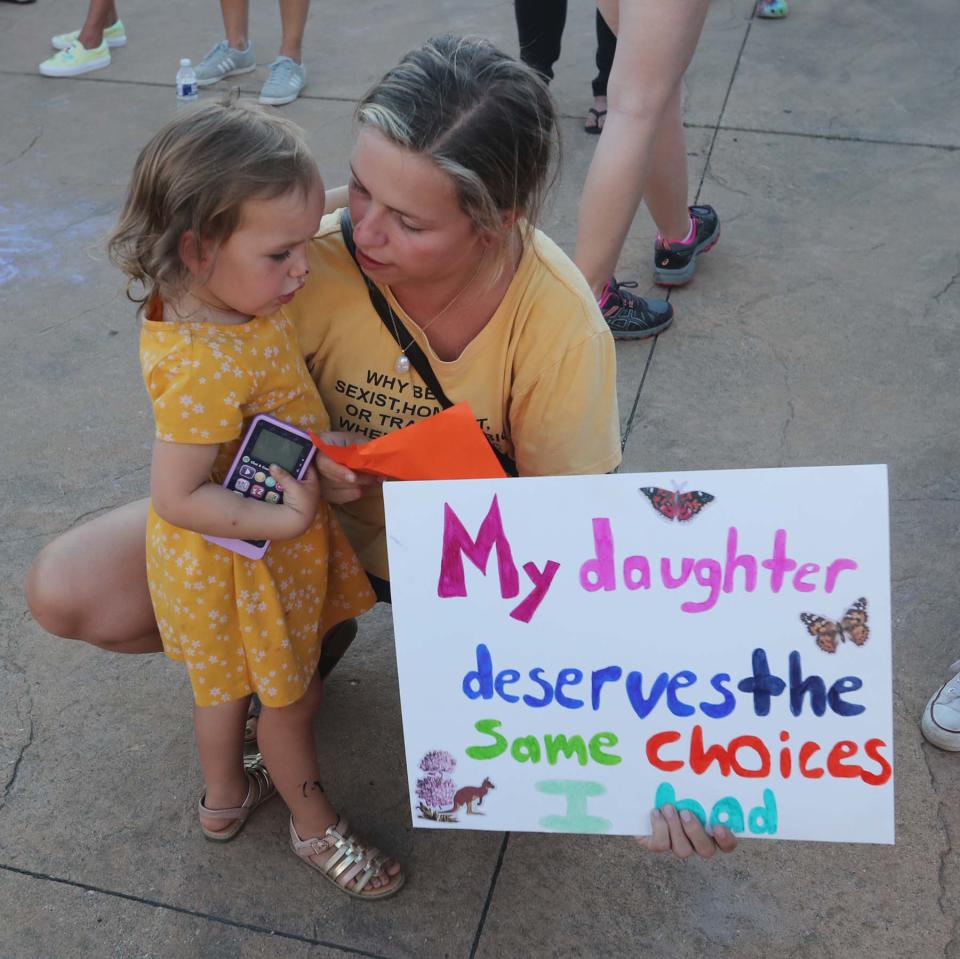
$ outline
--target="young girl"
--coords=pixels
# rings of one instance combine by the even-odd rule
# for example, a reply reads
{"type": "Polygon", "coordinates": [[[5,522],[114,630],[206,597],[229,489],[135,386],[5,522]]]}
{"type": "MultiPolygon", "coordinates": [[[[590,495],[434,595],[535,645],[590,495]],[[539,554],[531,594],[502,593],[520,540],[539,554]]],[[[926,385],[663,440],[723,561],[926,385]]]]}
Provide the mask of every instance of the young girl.
{"type": "Polygon", "coordinates": [[[263,486],[282,485],[282,504],[240,497],[220,486],[250,418],[262,412],[318,432],[330,425],[283,308],[301,288],[308,270],[306,249],[323,213],[324,189],[314,161],[296,126],[242,104],[214,104],[175,119],[156,134],[139,156],[121,218],[109,244],[112,259],[142,291],[141,362],[156,421],[147,540],[148,581],[165,653],[186,663],[195,699],[194,724],[205,789],[199,803],[199,822],[206,838],[224,842],[235,837],[253,811],[278,791],[290,809],[290,843],[297,855],[349,895],[375,899],[395,893],[405,880],[398,865],[360,841],[329,804],[321,785],[311,723],[322,691],[317,669],[323,635],[333,626],[369,608],[375,600],[362,568],[321,497],[314,474],[299,482],[275,465],[263,486]],[[244,769],[243,732],[251,692],[262,700],[258,740],[263,759],[244,769]],[[202,535],[274,541],[263,560],[253,561],[206,541],[202,535]]]}

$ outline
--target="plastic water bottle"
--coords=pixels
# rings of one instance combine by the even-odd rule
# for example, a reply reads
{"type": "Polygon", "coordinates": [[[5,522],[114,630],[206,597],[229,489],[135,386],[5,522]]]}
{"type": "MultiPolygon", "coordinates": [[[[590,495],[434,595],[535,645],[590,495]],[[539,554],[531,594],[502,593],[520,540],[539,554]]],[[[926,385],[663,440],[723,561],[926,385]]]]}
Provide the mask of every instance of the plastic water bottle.
{"type": "Polygon", "coordinates": [[[187,58],[180,59],[180,68],[177,73],[176,78],[176,87],[177,99],[183,101],[196,101],[198,97],[197,77],[196,73],[191,64],[191,60],[187,58]]]}

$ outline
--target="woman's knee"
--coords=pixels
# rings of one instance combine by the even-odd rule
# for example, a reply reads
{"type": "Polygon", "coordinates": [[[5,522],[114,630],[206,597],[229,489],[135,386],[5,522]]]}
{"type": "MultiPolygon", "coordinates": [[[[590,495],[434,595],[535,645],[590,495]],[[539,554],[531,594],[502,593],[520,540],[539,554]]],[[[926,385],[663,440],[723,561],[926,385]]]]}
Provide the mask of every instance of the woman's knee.
{"type": "Polygon", "coordinates": [[[146,577],[145,542],[146,501],[138,501],[111,511],[60,536],[43,549],[28,572],[25,585],[26,600],[31,613],[43,628],[54,635],[81,640],[101,648],[129,652],[145,652],[160,649],[146,577]]]}
{"type": "Polygon", "coordinates": [[[682,101],[680,85],[676,84],[655,83],[651,84],[615,84],[612,79],[608,87],[608,111],[610,115],[616,114],[635,124],[656,129],[665,117],[679,112],[682,101]]]}
{"type": "Polygon", "coordinates": [[[60,556],[56,540],[39,553],[27,573],[24,590],[28,608],[35,621],[48,633],[65,638],[75,638],[79,635],[82,617],[73,599],[74,594],[70,587],[68,571],[60,556]]]}

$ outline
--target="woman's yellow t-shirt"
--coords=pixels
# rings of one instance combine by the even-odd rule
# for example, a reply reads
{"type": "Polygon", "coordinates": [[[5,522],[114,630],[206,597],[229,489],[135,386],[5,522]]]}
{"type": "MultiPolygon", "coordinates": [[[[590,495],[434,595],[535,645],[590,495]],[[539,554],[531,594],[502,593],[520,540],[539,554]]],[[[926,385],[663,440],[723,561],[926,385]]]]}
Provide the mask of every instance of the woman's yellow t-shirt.
{"type": "MultiPolygon", "coordinates": [[[[621,459],[614,342],[585,279],[569,258],[541,232],[536,231],[494,316],[456,360],[442,361],[434,354],[424,336],[385,287],[381,290],[407,329],[423,349],[445,394],[453,402],[467,401],[480,424],[496,447],[515,461],[520,475],[600,474],[613,470],[621,459]]],[[[326,217],[312,245],[307,286],[284,310],[295,325],[307,363],[331,420],[331,428],[371,439],[435,415],[442,408],[413,369],[399,376],[394,366],[401,349],[372,306],[361,273],[343,243],[338,213],[326,217]]],[[[338,516],[365,569],[381,578],[388,578],[382,496],[375,495],[338,509],[338,516]]]]}

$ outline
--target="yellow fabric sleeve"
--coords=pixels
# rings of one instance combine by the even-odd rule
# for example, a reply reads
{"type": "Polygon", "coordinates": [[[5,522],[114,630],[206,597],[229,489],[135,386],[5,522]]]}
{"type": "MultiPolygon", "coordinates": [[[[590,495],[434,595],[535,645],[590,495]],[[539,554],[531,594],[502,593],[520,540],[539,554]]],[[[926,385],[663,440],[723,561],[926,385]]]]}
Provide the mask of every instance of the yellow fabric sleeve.
{"type": "Polygon", "coordinates": [[[240,437],[243,427],[243,406],[251,389],[252,377],[233,359],[229,359],[200,337],[191,336],[187,330],[170,337],[171,341],[162,352],[144,358],[144,377],[153,405],[157,438],[167,442],[198,444],[221,444],[240,437]]]}

